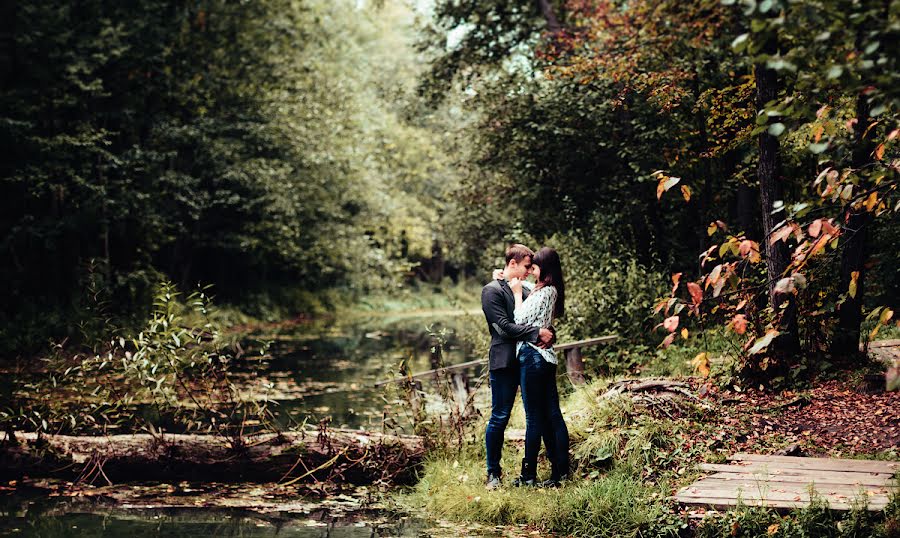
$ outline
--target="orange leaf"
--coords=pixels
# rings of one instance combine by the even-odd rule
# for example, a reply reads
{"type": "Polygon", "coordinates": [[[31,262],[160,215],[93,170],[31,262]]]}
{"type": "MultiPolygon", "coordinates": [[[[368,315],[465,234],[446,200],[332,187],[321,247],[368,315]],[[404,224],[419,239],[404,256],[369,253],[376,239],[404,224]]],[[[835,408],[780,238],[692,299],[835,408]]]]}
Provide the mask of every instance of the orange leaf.
{"type": "Polygon", "coordinates": [[[880,143],[876,148],[874,152],[875,159],[880,161],[883,157],[885,149],[884,143],[880,143]]]}
{"type": "Polygon", "coordinates": [[[669,300],[668,298],[663,298],[665,299],[661,299],[655,306],[654,309],[654,313],[659,313],[667,304],[669,300]]]}
{"type": "Polygon", "coordinates": [[[671,293],[672,296],[674,296],[678,287],[680,279],[680,278],[682,274],[680,271],[679,273],[673,274],[672,277],[673,287],[671,293]]]}
{"type": "Polygon", "coordinates": [[[745,334],[747,327],[747,320],[744,314],[738,314],[731,320],[731,325],[733,329],[737,334],[741,335],[745,334]]]}
{"type": "Polygon", "coordinates": [[[830,234],[825,234],[818,238],[811,248],[808,255],[810,257],[815,255],[822,250],[831,238],[830,234]]]}
{"type": "Polygon", "coordinates": [[[860,275],[860,271],[851,271],[851,279],[848,292],[851,297],[854,298],[856,297],[858,286],[858,279],[860,275]]]}
{"type": "Polygon", "coordinates": [[[692,359],[691,364],[700,375],[704,377],[708,376],[710,372],[710,363],[707,352],[701,352],[692,359]]]}
{"type": "Polygon", "coordinates": [[[686,202],[689,202],[691,198],[691,192],[690,187],[682,185],[681,188],[682,195],[686,202]]]}
{"type": "Polygon", "coordinates": [[[865,207],[867,211],[871,212],[878,202],[877,193],[873,191],[867,198],[864,203],[864,207],[865,207]]]}

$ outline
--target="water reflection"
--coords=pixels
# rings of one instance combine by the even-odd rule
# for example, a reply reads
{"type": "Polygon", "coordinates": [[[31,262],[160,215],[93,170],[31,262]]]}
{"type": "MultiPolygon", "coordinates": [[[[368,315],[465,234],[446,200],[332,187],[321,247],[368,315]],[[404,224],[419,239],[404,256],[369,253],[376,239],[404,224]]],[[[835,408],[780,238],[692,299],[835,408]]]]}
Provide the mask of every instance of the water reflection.
{"type": "MultiPolygon", "coordinates": [[[[386,410],[405,430],[409,430],[409,418],[403,415],[404,406],[390,400],[390,392],[374,386],[377,381],[397,376],[400,363],[405,362],[414,373],[432,369],[434,339],[428,334],[444,328],[446,341],[442,351],[445,365],[464,362],[473,358],[474,350],[459,334],[472,321],[461,316],[439,319],[424,316],[387,325],[364,319],[333,325],[299,326],[289,332],[276,335],[270,350],[272,358],[260,373],[272,387],[272,399],[278,403],[276,409],[284,424],[290,421],[315,423],[324,418],[330,418],[331,426],[381,430],[386,410]]],[[[478,375],[478,369],[473,369],[471,374],[478,375]]]]}
{"type": "Polygon", "coordinates": [[[48,513],[30,511],[25,515],[0,517],[0,535],[49,538],[68,537],[140,537],[144,536],[163,537],[273,537],[334,538],[410,537],[427,535],[426,528],[420,520],[401,518],[393,520],[337,519],[332,518],[285,516],[265,516],[239,511],[228,511],[200,508],[176,510],[119,512],[114,514],[90,513],[60,513],[52,510],[48,513]]]}

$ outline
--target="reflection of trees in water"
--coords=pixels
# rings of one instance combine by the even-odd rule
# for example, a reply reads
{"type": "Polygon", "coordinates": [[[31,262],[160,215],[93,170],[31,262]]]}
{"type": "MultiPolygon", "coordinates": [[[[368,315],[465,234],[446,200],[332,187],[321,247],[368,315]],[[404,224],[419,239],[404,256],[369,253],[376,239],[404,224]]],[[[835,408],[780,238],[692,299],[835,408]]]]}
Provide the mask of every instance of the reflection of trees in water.
{"type": "Polygon", "coordinates": [[[338,536],[349,538],[380,536],[417,536],[422,524],[418,521],[402,520],[382,511],[365,510],[349,511],[333,510],[327,507],[314,508],[304,514],[260,514],[249,510],[210,508],[176,508],[153,510],[129,509],[81,501],[73,502],[26,498],[8,498],[6,505],[0,512],[0,534],[13,533],[18,536],[49,538],[63,537],[138,536],[181,537],[211,536],[259,538],[270,537],[328,538],[338,536]],[[318,522],[314,527],[309,521],[318,522]]]}
{"type": "Polygon", "coordinates": [[[298,327],[294,334],[285,334],[270,347],[271,358],[261,373],[275,384],[274,398],[279,404],[276,411],[286,423],[307,420],[314,422],[330,417],[332,426],[381,428],[385,412],[391,413],[392,398],[386,402],[385,390],[373,387],[376,381],[398,376],[401,363],[414,372],[431,369],[432,347],[436,344],[428,330],[448,329],[443,349],[445,363],[450,364],[467,360],[473,346],[458,336],[460,325],[453,320],[439,322],[427,316],[386,325],[370,318],[353,323],[337,321],[328,326],[298,327]]]}

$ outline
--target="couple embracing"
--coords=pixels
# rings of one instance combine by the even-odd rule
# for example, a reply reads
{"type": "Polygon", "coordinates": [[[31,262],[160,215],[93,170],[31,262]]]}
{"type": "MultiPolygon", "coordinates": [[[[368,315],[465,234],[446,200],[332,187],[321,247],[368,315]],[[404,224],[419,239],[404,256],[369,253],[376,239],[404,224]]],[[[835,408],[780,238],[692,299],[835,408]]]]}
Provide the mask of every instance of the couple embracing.
{"type": "Polygon", "coordinates": [[[501,455],[505,432],[519,386],[526,415],[525,454],[519,476],[513,485],[539,485],[555,488],[567,476],[569,469],[568,448],[569,442],[568,433],[560,408],[556,382],[557,358],[552,346],[556,336],[551,327],[553,319],[562,315],[564,310],[564,286],[559,255],[555,250],[544,246],[536,254],[524,245],[516,244],[507,248],[505,269],[494,273],[495,279],[482,289],[482,306],[491,336],[489,360],[492,412],[486,429],[487,489],[495,489],[501,485],[501,455]],[[551,474],[548,480],[537,482],[536,470],[541,438],[544,442],[547,456],[551,464],[551,474]],[[534,286],[524,280],[530,275],[536,276],[534,286]]]}

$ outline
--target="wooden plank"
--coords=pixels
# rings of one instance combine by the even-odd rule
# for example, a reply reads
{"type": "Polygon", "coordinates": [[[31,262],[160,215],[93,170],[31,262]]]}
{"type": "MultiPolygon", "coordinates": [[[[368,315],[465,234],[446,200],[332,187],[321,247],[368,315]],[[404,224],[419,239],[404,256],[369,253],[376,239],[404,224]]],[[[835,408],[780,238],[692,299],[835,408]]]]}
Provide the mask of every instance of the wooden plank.
{"type": "Polygon", "coordinates": [[[618,335],[607,335],[607,336],[565,343],[554,345],[554,350],[558,351],[573,348],[577,348],[595,345],[614,341],[618,339],[618,335]]]}
{"type": "MultiPolygon", "coordinates": [[[[799,483],[745,480],[731,480],[709,477],[698,481],[687,487],[693,489],[714,489],[724,491],[736,491],[779,492],[808,493],[810,488],[809,484],[799,483]]],[[[852,497],[863,494],[873,497],[879,495],[887,496],[898,489],[896,487],[883,485],[873,486],[868,486],[849,484],[814,484],[813,489],[822,494],[840,494],[852,497]]]]}
{"type": "MultiPolygon", "coordinates": [[[[881,348],[900,347],[900,339],[891,339],[887,340],[881,340],[869,342],[869,349],[877,348],[881,348]]],[[[862,346],[859,347],[862,349],[862,346]]]]}
{"type": "Polygon", "coordinates": [[[900,468],[900,462],[827,458],[810,458],[786,456],[774,456],[739,453],[729,457],[729,461],[747,461],[759,464],[765,464],[774,469],[810,469],[838,471],[859,472],[896,473],[900,468]]]}
{"type": "Polygon", "coordinates": [[[897,482],[888,478],[872,478],[866,477],[860,473],[839,473],[845,476],[814,476],[801,474],[794,475],[784,474],[775,475],[760,473],[742,473],[720,472],[709,476],[709,478],[724,480],[743,481],[747,480],[754,481],[767,481],[771,483],[781,482],[809,484],[838,484],[872,486],[894,486],[897,482]],[[851,477],[845,475],[856,475],[851,477]]]}
{"type": "Polygon", "coordinates": [[[749,474],[772,477],[785,476],[792,476],[809,477],[813,479],[820,478],[832,478],[841,479],[851,482],[892,482],[894,474],[889,473],[857,472],[849,471],[845,472],[813,469],[784,469],[765,465],[751,464],[744,465],[738,464],[729,465],[719,464],[700,464],[699,468],[704,471],[740,474],[749,474]]]}
{"type": "MultiPolygon", "coordinates": [[[[688,499],[681,498],[676,495],[674,499],[683,504],[705,506],[721,510],[738,506],[738,500],[733,498],[709,497],[692,497],[688,499]]],[[[790,509],[801,508],[809,505],[809,501],[785,501],[768,499],[764,500],[760,499],[742,499],[740,504],[747,506],[762,506],[777,509],[790,509]]],[[[829,502],[829,506],[832,510],[843,511],[850,511],[853,507],[852,503],[834,500],[829,502]]],[[[882,511],[887,505],[887,503],[877,502],[870,501],[866,508],[870,511],[882,511]]]]}
{"type": "MultiPolygon", "coordinates": [[[[676,496],[680,500],[691,500],[699,498],[708,498],[756,500],[802,502],[810,502],[809,492],[805,490],[792,491],[726,490],[711,488],[696,488],[690,486],[679,491],[676,496]]],[[[852,504],[858,496],[848,495],[844,493],[828,493],[818,492],[817,496],[829,502],[852,504]]],[[[870,496],[868,500],[869,504],[880,505],[886,505],[889,499],[885,494],[877,496],[870,496]]],[[[864,498],[859,495],[860,501],[864,498]]]]}

